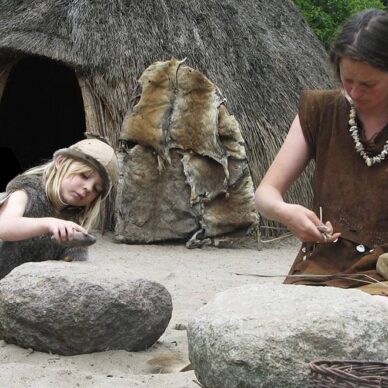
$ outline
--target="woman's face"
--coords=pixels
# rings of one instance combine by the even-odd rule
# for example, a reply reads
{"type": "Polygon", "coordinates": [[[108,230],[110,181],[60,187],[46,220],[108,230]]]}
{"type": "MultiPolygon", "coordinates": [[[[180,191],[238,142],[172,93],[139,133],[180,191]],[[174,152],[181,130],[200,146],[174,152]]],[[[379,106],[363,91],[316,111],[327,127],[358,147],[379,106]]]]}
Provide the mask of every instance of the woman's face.
{"type": "Polygon", "coordinates": [[[345,90],[352,100],[356,108],[365,111],[371,111],[382,108],[388,108],[388,71],[383,71],[364,62],[356,61],[346,57],[343,57],[340,63],[340,75],[342,84],[345,90]]]}
{"type": "Polygon", "coordinates": [[[91,204],[101,193],[103,189],[103,181],[100,175],[96,172],[69,174],[63,178],[60,189],[61,199],[67,204],[73,206],[83,207],[91,204]]]}

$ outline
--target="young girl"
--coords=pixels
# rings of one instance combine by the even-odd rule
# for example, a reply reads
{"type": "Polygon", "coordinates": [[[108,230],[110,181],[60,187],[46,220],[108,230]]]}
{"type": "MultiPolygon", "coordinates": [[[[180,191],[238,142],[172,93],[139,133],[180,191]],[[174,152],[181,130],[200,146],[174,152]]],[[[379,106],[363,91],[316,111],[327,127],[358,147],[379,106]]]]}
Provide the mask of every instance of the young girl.
{"type": "Polygon", "coordinates": [[[73,239],[75,233],[80,232],[86,235],[88,230],[94,223],[99,213],[101,203],[108,195],[118,176],[118,167],[114,149],[107,144],[97,139],[87,139],[78,142],[68,148],[61,149],[54,153],[53,161],[29,170],[13,179],[7,186],[5,196],[0,202],[0,279],[17,266],[29,261],[60,260],[85,260],[87,256],[87,247],[83,246],[72,247],[67,246],[73,239]]]}

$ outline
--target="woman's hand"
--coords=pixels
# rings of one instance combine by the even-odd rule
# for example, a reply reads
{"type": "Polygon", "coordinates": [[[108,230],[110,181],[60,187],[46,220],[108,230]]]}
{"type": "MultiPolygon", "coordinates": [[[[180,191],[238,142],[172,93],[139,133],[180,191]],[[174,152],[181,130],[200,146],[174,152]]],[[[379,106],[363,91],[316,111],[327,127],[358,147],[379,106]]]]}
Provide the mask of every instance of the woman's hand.
{"type": "Polygon", "coordinates": [[[285,225],[297,238],[303,242],[313,242],[326,243],[335,241],[340,235],[340,233],[334,233],[332,224],[328,221],[324,224],[323,224],[314,212],[300,205],[290,204],[283,202],[278,213],[279,221],[285,225]]]}

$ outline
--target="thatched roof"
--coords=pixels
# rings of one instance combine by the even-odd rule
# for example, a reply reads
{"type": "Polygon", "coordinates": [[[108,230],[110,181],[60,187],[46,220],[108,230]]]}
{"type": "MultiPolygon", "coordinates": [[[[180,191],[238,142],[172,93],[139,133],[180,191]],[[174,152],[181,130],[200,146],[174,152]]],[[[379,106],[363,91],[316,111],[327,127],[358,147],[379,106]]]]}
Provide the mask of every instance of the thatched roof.
{"type": "MultiPolygon", "coordinates": [[[[242,133],[247,144],[247,151],[253,182],[257,185],[281,143],[296,111],[300,91],[305,88],[325,88],[332,84],[332,75],[328,68],[324,48],[310,30],[291,0],[216,0],[73,0],[27,1],[2,0],[0,4],[0,57],[4,60],[14,57],[29,55],[45,56],[68,65],[87,78],[93,91],[103,104],[111,119],[108,135],[115,142],[118,138],[121,125],[138,78],[146,67],[157,60],[166,60],[173,56],[179,59],[187,58],[187,64],[203,73],[219,87],[228,101],[228,110],[235,115],[242,127],[242,133]]],[[[306,202],[311,195],[303,180],[290,195],[292,200],[306,202]]],[[[88,129],[99,132],[99,128],[88,129]]]]}

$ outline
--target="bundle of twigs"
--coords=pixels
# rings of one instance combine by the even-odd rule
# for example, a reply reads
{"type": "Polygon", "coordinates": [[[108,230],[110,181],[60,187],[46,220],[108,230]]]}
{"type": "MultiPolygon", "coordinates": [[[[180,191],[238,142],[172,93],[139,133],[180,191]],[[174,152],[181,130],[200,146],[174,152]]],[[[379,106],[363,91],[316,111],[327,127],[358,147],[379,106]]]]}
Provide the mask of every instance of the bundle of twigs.
{"type": "Polygon", "coordinates": [[[343,361],[335,360],[331,361],[323,360],[319,360],[309,363],[311,373],[310,382],[310,387],[319,388],[351,388],[355,387],[368,388],[388,388],[388,363],[384,362],[366,361],[357,361],[351,360],[343,361]]]}

